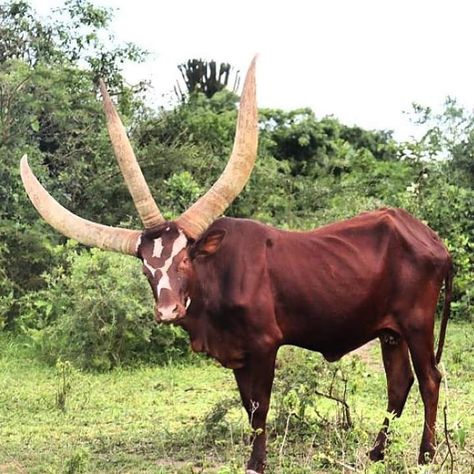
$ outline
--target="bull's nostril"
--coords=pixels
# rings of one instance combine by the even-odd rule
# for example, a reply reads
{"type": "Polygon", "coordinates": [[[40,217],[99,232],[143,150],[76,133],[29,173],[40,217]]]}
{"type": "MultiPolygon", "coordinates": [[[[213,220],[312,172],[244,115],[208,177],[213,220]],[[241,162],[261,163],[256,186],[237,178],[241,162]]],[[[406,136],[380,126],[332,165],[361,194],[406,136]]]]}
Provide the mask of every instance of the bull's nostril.
{"type": "Polygon", "coordinates": [[[178,313],[179,309],[179,307],[177,303],[173,309],[173,313],[175,313],[173,314],[178,313]]]}

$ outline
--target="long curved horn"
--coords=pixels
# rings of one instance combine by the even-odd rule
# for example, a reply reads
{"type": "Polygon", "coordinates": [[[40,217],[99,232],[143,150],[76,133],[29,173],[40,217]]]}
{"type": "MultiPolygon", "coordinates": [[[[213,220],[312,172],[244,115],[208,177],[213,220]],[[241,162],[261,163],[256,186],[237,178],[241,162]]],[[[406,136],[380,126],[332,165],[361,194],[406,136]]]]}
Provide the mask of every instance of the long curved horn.
{"type": "Polygon", "coordinates": [[[22,180],[28,196],[39,213],[49,224],[61,233],[86,245],[107,250],[111,250],[130,255],[136,255],[138,245],[141,232],[127,229],[111,227],[95,223],[79,217],[75,215],[60,205],[44,188],[37,179],[29,166],[26,155],[21,159],[20,168],[22,180]]]}
{"type": "Polygon", "coordinates": [[[164,222],[165,220],[159,210],[152,196],[138,163],[120,118],[114,106],[104,83],[101,78],[99,82],[101,94],[103,99],[103,105],[109,134],[114,151],[125,181],[132,197],[136,208],[145,228],[152,228],[164,222]]]}
{"type": "Polygon", "coordinates": [[[196,238],[203,233],[216,218],[220,216],[242,190],[248,180],[256,159],[258,140],[258,114],[256,100],[255,66],[257,57],[254,57],[249,67],[242,92],[233,149],[229,160],[221,175],[211,188],[177,219],[177,223],[189,237],[196,238]]]}

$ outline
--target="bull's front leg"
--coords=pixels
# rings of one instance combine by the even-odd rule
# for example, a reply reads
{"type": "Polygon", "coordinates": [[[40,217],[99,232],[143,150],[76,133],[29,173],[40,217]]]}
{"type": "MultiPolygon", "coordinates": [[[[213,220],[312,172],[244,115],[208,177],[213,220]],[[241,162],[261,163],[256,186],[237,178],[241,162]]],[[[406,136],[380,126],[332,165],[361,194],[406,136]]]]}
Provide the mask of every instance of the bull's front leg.
{"type": "Polygon", "coordinates": [[[243,404],[248,414],[251,425],[253,430],[252,451],[250,459],[247,465],[247,474],[261,474],[265,471],[266,457],[266,420],[269,407],[272,386],[274,375],[276,350],[262,354],[253,354],[248,357],[245,367],[233,371],[237,382],[243,404]]]}

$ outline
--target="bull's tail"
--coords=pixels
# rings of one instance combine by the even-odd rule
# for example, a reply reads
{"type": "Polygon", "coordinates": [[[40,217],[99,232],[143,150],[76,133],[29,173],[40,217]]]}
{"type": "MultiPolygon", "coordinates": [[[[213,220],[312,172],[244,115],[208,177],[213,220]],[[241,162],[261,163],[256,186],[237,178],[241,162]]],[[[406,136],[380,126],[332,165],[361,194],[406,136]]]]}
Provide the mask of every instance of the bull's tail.
{"type": "Polygon", "coordinates": [[[453,271],[453,267],[451,259],[449,259],[447,272],[445,278],[445,289],[444,304],[439,337],[438,346],[436,354],[436,363],[439,364],[441,358],[444,345],[447,325],[450,314],[450,310],[452,294],[453,271]]]}

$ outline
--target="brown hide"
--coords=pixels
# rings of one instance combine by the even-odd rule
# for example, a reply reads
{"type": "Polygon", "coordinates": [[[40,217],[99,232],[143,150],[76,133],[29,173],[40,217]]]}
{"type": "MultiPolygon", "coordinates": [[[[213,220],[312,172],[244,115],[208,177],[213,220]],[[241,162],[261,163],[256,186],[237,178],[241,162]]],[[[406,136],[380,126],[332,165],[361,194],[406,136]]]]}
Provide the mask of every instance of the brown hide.
{"type": "Polygon", "coordinates": [[[428,285],[432,285],[439,291],[449,265],[449,256],[437,234],[403,210],[384,209],[320,228],[310,232],[290,232],[278,230],[251,220],[223,218],[216,221],[207,232],[224,228],[226,236],[219,250],[209,257],[198,257],[193,261],[199,287],[182,325],[189,331],[194,350],[206,352],[231,368],[239,365],[233,356],[243,362],[246,353],[267,350],[269,345],[292,344],[321,352],[328,360],[334,360],[381,334],[385,329],[403,333],[409,329],[411,307],[428,285]]]}

